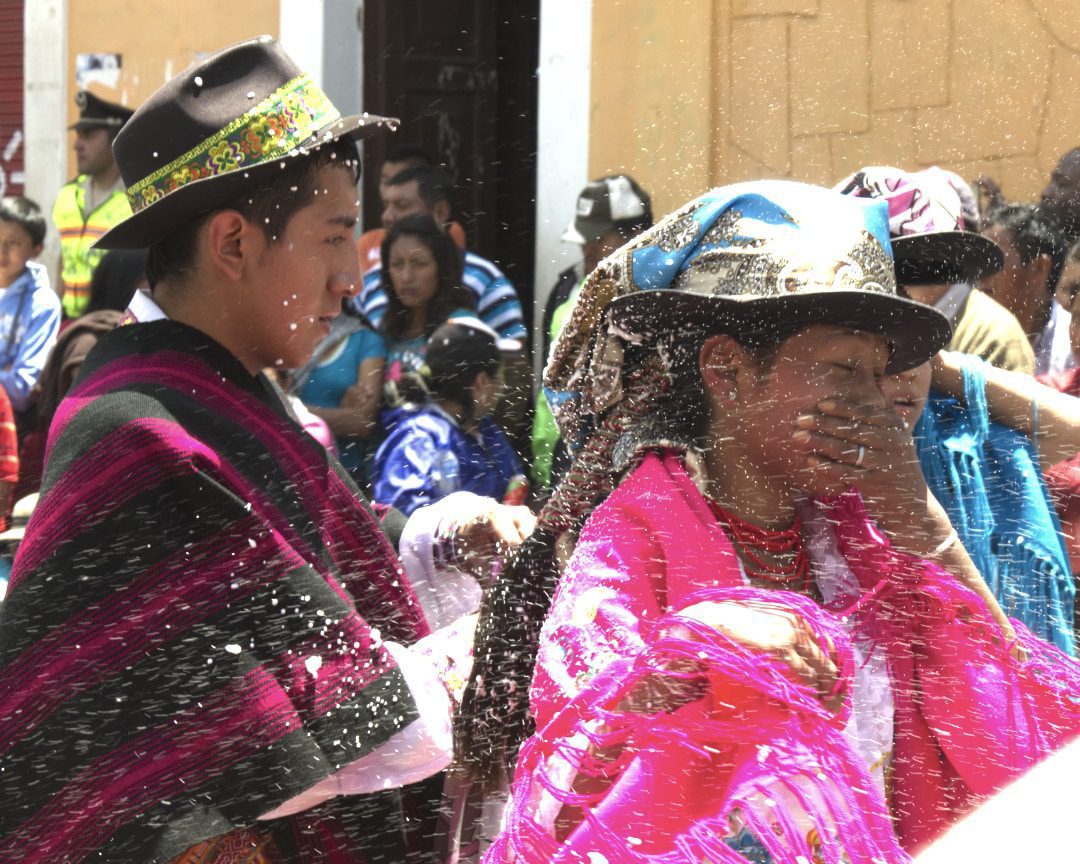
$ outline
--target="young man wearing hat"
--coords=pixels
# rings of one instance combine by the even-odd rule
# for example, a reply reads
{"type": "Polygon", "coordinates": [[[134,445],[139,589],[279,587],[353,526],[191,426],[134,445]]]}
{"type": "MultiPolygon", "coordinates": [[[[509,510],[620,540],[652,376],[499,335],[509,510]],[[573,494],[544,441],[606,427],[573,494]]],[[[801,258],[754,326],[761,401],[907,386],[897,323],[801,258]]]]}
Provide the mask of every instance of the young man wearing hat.
{"type": "Polygon", "coordinates": [[[61,239],[61,270],[58,291],[62,299],[65,318],[75,318],[82,314],[89,299],[89,288],[94,269],[105,251],[93,248],[94,244],[107,231],[131,215],[119,169],[113,158],[112,144],[117,134],[134,112],[131,108],[104,100],[85,89],[75,96],[80,112],[78,121],[69,128],[76,133],[74,147],[79,175],[62,187],[53,206],[52,217],[61,239]]]}
{"type": "MultiPolygon", "coordinates": [[[[148,247],[155,319],[119,327],[99,342],[55,418],[40,499],[15,562],[10,591],[0,613],[0,799],[0,860],[154,862],[403,861],[406,841],[401,787],[431,775],[447,764],[450,699],[438,673],[453,652],[445,645],[432,650],[427,612],[402,571],[391,542],[419,555],[424,525],[391,513],[380,523],[338,463],[300,429],[262,368],[302,366],[360,280],[353,233],[358,217],[356,139],[392,124],[385,117],[342,115],[273,40],[265,36],[214,53],[167,83],[138,110],[114,144],[133,214],[100,239],[105,248],[148,247]]],[[[457,502],[457,549],[524,531],[519,516],[457,502]]],[[[428,514],[427,546],[440,536],[438,514],[428,514]]]]}

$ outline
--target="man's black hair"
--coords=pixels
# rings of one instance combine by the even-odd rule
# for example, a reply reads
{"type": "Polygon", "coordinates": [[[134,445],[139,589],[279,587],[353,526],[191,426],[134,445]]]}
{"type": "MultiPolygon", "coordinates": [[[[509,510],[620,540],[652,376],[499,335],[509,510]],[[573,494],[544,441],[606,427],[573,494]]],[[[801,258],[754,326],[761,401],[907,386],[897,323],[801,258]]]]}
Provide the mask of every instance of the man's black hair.
{"type": "Polygon", "coordinates": [[[250,189],[230,202],[223,203],[185,225],[169,236],[149,248],[146,268],[148,281],[152,289],[159,281],[180,281],[194,264],[199,230],[209,217],[222,210],[235,210],[261,229],[272,245],[280,240],[288,223],[297,212],[310,203],[314,194],[316,176],[322,168],[333,163],[341,164],[352,171],[354,182],[359,179],[360,164],[357,146],[352,139],[345,137],[323,146],[306,156],[294,158],[282,171],[263,173],[250,189]]]}
{"type": "Polygon", "coordinates": [[[20,225],[29,235],[34,246],[43,244],[46,233],[46,219],[39,205],[31,199],[21,196],[6,196],[0,200],[0,220],[20,225]]]}
{"type": "Polygon", "coordinates": [[[432,165],[433,161],[428,151],[417,145],[405,144],[395,147],[388,151],[384,159],[384,163],[408,163],[412,166],[421,165],[432,165]]]}
{"type": "Polygon", "coordinates": [[[416,165],[405,169],[392,176],[388,181],[389,185],[402,185],[415,181],[417,184],[418,194],[431,211],[439,201],[446,201],[453,210],[455,203],[455,186],[451,178],[439,168],[429,165],[416,165]]]}
{"type": "Polygon", "coordinates": [[[1066,261],[1067,251],[1067,242],[1063,232],[1053,217],[1035,205],[1019,203],[1007,203],[991,211],[983,221],[986,228],[999,226],[1011,232],[1012,241],[1023,264],[1028,265],[1041,255],[1045,255],[1052,261],[1046,285],[1048,293],[1053,294],[1066,261]]]}
{"type": "Polygon", "coordinates": [[[140,283],[146,278],[147,250],[114,249],[107,252],[95,268],[91,280],[89,300],[83,314],[104,310],[125,311],[140,283]]]}

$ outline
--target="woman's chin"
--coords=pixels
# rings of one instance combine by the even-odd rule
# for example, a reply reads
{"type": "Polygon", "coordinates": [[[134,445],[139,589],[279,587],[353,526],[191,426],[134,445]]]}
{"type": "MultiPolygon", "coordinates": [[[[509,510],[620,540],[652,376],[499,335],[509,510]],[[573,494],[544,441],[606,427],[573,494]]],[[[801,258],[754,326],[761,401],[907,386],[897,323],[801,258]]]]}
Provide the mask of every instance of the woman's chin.
{"type": "Polygon", "coordinates": [[[808,466],[799,470],[796,474],[794,486],[800,491],[813,497],[822,498],[834,498],[843,494],[851,488],[851,482],[846,479],[838,479],[832,471],[827,472],[819,467],[808,466]]]}

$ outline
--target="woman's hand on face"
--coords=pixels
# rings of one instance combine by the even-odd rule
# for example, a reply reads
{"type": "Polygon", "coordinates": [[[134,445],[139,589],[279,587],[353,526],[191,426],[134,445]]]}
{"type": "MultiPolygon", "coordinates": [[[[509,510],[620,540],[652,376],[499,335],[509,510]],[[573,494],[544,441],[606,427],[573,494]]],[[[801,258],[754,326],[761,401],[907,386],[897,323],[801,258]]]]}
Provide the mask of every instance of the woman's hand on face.
{"type": "Polygon", "coordinates": [[[802,617],[779,606],[730,601],[697,603],[682,610],[677,615],[705,624],[750,649],[775,658],[787,665],[797,681],[809,687],[830,710],[839,710],[843,695],[835,692],[839,676],[832,645],[821,646],[802,617]]]}
{"type": "Polygon", "coordinates": [[[871,514],[880,520],[895,519],[902,520],[922,514],[926,506],[926,484],[917,457],[911,428],[890,408],[855,403],[838,396],[817,403],[817,413],[799,416],[792,440],[805,458],[805,469],[802,475],[805,489],[815,495],[833,496],[853,486],[860,492],[871,514]]]}

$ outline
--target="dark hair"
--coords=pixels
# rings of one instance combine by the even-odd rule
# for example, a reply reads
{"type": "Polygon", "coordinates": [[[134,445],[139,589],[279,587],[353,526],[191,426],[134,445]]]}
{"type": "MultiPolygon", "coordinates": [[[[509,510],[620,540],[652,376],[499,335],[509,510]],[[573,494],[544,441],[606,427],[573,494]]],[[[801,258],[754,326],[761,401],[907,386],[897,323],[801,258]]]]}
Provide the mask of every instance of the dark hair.
{"type": "Polygon", "coordinates": [[[1080,159],[1080,145],[1067,151],[1061,155],[1055,167],[1059,167],[1068,160],[1080,159]]]}
{"type": "Polygon", "coordinates": [[[517,550],[493,587],[484,595],[474,641],[474,665],[454,724],[456,769],[491,790],[510,780],[519,747],[534,729],[527,697],[539,647],[539,636],[560,578],[554,556],[557,539],[563,532],[578,533],[586,518],[616,487],[621,471],[633,464],[635,454],[652,446],[687,447],[700,445],[708,430],[709,410],[699,360],[704,340],[715,333],[728,332],[761,363],[770,363],[781,343],[807,325],[773,323],[772,329],[715,328],[674,335],[651,345],[626,347],[622,377],[623,399],[601,416],[593,419],[576,449],[573,463],[539,515],[536,530],[517,550]]]}
{"type": "Polygon", "coordinates": [[[21,196],[7,196],[0,199],[0,220],[17,224],[23,228],[29,235],[34,246],[41,245],[44,241],[46,233],[46,220],[38,204],[31,199],[21,196]]]}
{"type": "Polygon", "coordinates": [[[475,419],[474,386],[477,377],[482,371],[494,377],[502,365],[502,358],[497,343],[497,337],[462,321],[454,321],[441,324],[429,338],[425,363],[417,377],[423,392],[423,401],[430,399],[445,399],[458,403],[462,409],[463,420],[468,423],[475,419]]]}
{"type": "Polygon", "coordinates": [[[95,268],[91,280],[89,301],[83,314],[105,310],[125,311],[139,283],[146,279],[147,250],[124,250],[116,249],[106,253],[95,268]]]}
{"type": "Polygon", "coordinates": [[[1047,292],[1053,294],[1066,261],[1067,252],[1065,236],[1053,217],[1031,204],[1006,203],[990,212],[984,220],[984,228],[999,226],[1011,232],[1012,241],[1023,264],[1031,264],[1039,255],[1046,255],[1052,261],[1047,280],[1047,292]]]}
{"type": "Polygon", "coordinates": [[[418,164],[407,168],[392,176],[388,181],[388,185],[402,185],[415,181],[417,185],[418,194],[430,211],[440,201],[446,201],[453,211],[456,198],[454,183],[446,173],[440,169],[429,164],[418,164]]]}
{"type": "MultiPolygon", "coordinates": [[[[1070,246],[1066,255],[1066,264],[1080,261],[1080,239],[1076,239],[1070,246]]],[[[1080,289],[1080,279],[1073,282],[1069,295],[1070,304],[1080,289]]],[[[1063,267],[1063,273],[1065,268],[1063,267]]]]}
{"type": "Polygon", "coordinates": [[[181,280],[194,265],[200,229],[214,214],[223,210],[234,210],[259,227],[271,243],[279,242],[289,222],[298,211],[309,204],[314,193],[316,177],[321,169],[331,164],[339,164],[351,171],[355,183],[360,177],[360,163],[356,142],[344,136],[304,156],[297,157],[286,163],[286,167],[277,172],[263,170],[252,181],[252,188],[230,201],[218,206],[176,230],[173,234],[156,243],[148,249],[147,276],[151,288],[163,280],[181,280]]]}
{"type": "Polygon", "coordinates": [[[392,164],[401,163],[409,163],[410,168],[417,165],[432,165],[432,159],[429,153],[420,146],[406,144],[395,147],[387,152],[383,162],[392,164]]]}
{"type": "Polygon", "coordinates": [[[398,220],[389,230],[381,245],[381,285],[387,297],[387,310],[380,328],[385,335],[395,339],[402,338],[411,313],[401,302],[393,288],[389,265],[391,248],[398,239],[405,236],[417,239],[432,253],[436,263],[438,278],[437,290],[429,305],[424,334],[426,338],[458,308],[475,309],[475,298],[471,291],[462,285],[463,256],[451,237],[438,226],[433,217],[426,214],[415,214],[398,220]]]}

